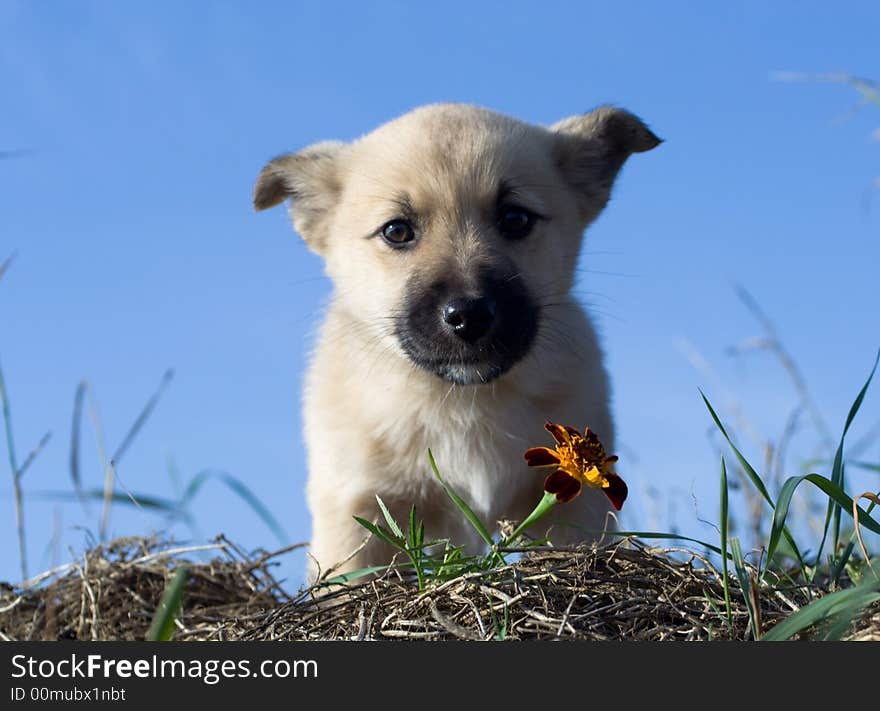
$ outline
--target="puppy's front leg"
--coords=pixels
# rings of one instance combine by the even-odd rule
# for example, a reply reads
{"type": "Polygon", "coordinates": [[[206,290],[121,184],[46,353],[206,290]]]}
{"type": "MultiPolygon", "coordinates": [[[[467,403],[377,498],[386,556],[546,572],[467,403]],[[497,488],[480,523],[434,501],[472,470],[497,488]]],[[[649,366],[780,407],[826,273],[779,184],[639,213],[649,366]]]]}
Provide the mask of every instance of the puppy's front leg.
{"type": "MultiPolygon", "coordinates": [[[[309,486],[309,501],[313,516],[313,531],[308,575],[311,582],[328,573],[332,575],[369,567],[388,565],[398,551],[374,536],[354,520],[355,516],[388,528],[376,501],[376,492],[372,490],[343,496],[331,487],[324,486],[325,478],[319,486],[309,486]]],[[[418,519],[424,524],[427,539],[448,538],[450,545],[462,545],[468,554],[477,554],[485,547],[464,517],[445,497],[439,487],[429,487],[429,495],[414,498],[394,492],[377,492],[401,528],[406,529],[410,508],[415,505],[418,519]]]]}
{"type": "Polygon", "coordinates": [[[308,581],[313,582],[323,575],[344,573],[374,565],[381,565],[390,562],[394,551],[385,543],[371,536],[370,532],[355,520],[355,516],[374,522],[380,514],[375,497],[371,492],[353,495],[323,486],[309,487],[309,503],[313,516],[313,527],[308,574],[308,581]]]}

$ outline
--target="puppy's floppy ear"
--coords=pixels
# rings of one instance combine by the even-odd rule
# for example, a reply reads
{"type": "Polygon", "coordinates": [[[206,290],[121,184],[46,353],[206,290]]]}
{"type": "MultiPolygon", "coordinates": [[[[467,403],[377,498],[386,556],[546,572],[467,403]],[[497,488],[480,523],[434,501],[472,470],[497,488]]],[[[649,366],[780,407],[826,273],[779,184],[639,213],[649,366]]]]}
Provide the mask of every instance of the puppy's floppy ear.
{"type": "Polygon", "coordinates": [[[610,106],[601,106],[586,114],[570,117],[552,126],[551,130],[557,134],[556,155],[558,163],[566,178],[579,194],[586,218],[591,221],[607,203],[615,178],[628,157],[633,153],[651,150],[662,142],[638,117],[625,110],[610,106]]]}
{"type": "Polygon", "coordinates": [[[260,172],[255,185],[253,199],[254,208],[258,211],[271,208],[291,198],[290,211],[295,229],[315,251],[320,252],[325,236],[326,219],[341,190],[339,161],[344,144],[337,142],[323,142],[309,147],[299,152],[280,156],[270,161],[260,172]]]}

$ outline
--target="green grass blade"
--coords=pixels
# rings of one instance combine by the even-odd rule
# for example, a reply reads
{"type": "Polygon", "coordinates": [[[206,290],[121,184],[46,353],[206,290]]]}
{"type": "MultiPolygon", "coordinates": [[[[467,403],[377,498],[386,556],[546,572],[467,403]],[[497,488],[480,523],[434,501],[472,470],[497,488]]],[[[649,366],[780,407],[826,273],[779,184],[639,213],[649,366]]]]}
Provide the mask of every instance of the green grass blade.
{"type": "Polygon", "coordinates": [[[167,641],[172,638],[174,631],[174,623],[179,611],[188,574],[186,565],[181,565],[176,571],[170,583],[166,588],[155,614],[146,636],[146,641],[167,641]]]}
{"type": "Polygon", "coordinates": [[[12,427],[11,407],[2,372],[2,368],[0,368],[0,405],[2,405],[2,411],[10,473],[13,478],[17,478],[18,472],[18,466],[15,451],[15,446],[12,427]]]}
{"type": "Polygon", "coordinates": [[[397,549],[402,551],[406,551],[405,542],[401,539],[395,538],[392,534],[381,527],[367,520],[357,516],[352,516],[359,524],[381,540],[387,543],[397,549]]]}
{"type": "MultiPolygon", "coordinates": [[[[856,532],[854,530],[847,545],[842,553],[836,560],[832,568],[831,581],[836,585],[839,581],[840,577],[852,554],[857,538],[856,532]]],[[[877,503],[871,500],[866,510],[867,515],[872,512],[877,503]]],[[[876,495],[880,496],[880,492],[876,495]]]]}
{"type": "Polygon", "coordinates": [[[841,576],[855,548],[856,538],[854,531],[849,541],[842,552],[840,556],[835,559],[831,569],[831,573],[830,578],[834,587],[838,584],[841,576]]]}
{"type": "MultiPolygon", "coordinates": [[[[403,535],[398,526],[397,531],[400,535],[386,530],[381,527],[358,516],[352,517],[361,525],[381,540],[404,553],[409,559],[418,581],[418,587],[420,591],[425,589],[425,576],[423,567],[421,563],[421,551],[412,549],[407,544],[406,540],[403,535]]],[[[377,500],[381,501],[377,495],[377,500]]],[[[381,507],[385,505],[380,503],[381,507]]]]}
{"type": "MultiPolygon", "coordinates": [[[[113,492],[111,499],[111,504],[135,507],[140,510],[150,510],[160,515],[165,514],[170,521],[179,520],[195,531],[195,522],[192,516],[188,511],[179,509],[177,501],[160,497],[138,493],[120,492],[113,492]]],[[[84,504],[89,500],[103,501],[105,497],[104,489],[89,489],[84,491],[78,496],[69,491],[62,491],[46,490],[29,493],[29,499],[68,502],[78,501],[84,504]]]]}
{"type": "MultiPolygon", "coordinates": [[[[113,492],[112,502],[166,513],[174,513],[178,506],[177,501],[157,496],[134,493],[130,496],[123,492],[113,492]]],[[[77,501],[80,497],[69,491],[44,490],[28,493],[31,499],[68,502],[77,501]]],[[[104,498],[104,490],[94,488],[85,490],[80,494],[83,499],[100,500],[104,498]]]]}
{"type": "Polygon", "coordinates": [[[701,540],[681,535],[663,532],[624,530],[620,530],[611,532],[599,530],[581,529],[585,533],[596,536],[607,535],[612,532],[615,537],[627,537],[649,539],[671,540],[684,541],[695,543],[717,554],[722,555],[722,550],[717,546],[701,540]]]}
{"type": "Polygon", "coordinates": [[[343,584],[381,572],[388,570],[388,565],[381,566],[372,566],[358,569],[345,573],[339,574],[318,582],[315,587],[318,587],[343,584]]]}
{"type": "Polygon", "coordinates": [[[880,473],[880,464],[876,464],[867,462],[859,461],[851,461],[849,466],[855,466],[862,469],[876,473],[880,473]]]}
{"type": "Polygon", "coordinates": [[[392,534],[396,537],[403,541],[405,537],[397,522],[393,517],[381,498],[377,494],[375,497],[385,520],[392,534]]]}
{"type": "Polygon", "coordinates": [[[7,450],[15,507],[16,532],[18,543],[21,576],[23,581],[28,579],[28,568],[26,538],[24,498],[15,451],[15,446],[12,428],[11,407],[1,367],[0,369],[0,408],[3,418],[7,450]]]}
{"type": "Polygon", "coordinates": [[[700,389],[700,394],[716,425],[733,451],[743,469],[758,491],[772,508],[774,503],[761,477],[755,470],[734,444],[715,411],[705,394],[700,389]]]}
{"type": "Polygon", "coordinates": [[[804,607],[777,624],[764,635],[763,640],[768,641],[784,641],[805,630],[835,615],[848,615],[851,619],[859,610],[872,603],[880,600],[880,594],[877,582],[870,585],[862,585],[828,594],[804,607]]]}
{"type": "MultiPolygon", "coordinates": [[[[768,547],[768,564],[777,548],[784,526],[794,492],[803,481],[808,481],[816,486],[822,491],[843,510],[852,516],[853,500],[835,484],[830,480],[817,474],[813,473],[788,478],[783,485],[777,504],[772,525],[768,547]]],[[[875,533],[880,533],[880,524],[876,521],[864,510],[859,507],[859,523],[869,530],[875,533]]]]}
{"type": "Polygon", "coordinates": [[[172,369],[168,369],[163,375],[159,385],[156,390],[147,402],[129,429],[122,441],[113,454],[112,460],[116,466],[137,435],[144,425],[155,408],[172,379],[174,374],[172,369]]]}
{"type": "Polygon", "coordinates": [[[415,550],[421,548],[421,542],[419,539],[419,528],[416,516],[416,506],[412,504],[409,514],[408,535],[409,547],[415,550]]]}
{"type": "Polygon", "coordinates": [[[425,552],[421,544],[422,540],[423,526],[420,527],[417,518],[415,505],[411,505],[409,515],[409,525],[407,533],[408,546],[407,547],[407,554],[412,562],[417,574],[420,590],[424,590],[426,577],[425,572],[425,562],[431,563],[430,557],[426,556],[425,552]]]}
{"type": "Polygon", "coordinates": [[[417,582],[419,592],[426,590],[426,579],[425,572],[420,559],[417,554],[407,550],[406,553],[410,560],[417,577],[417,582]]]}
{"type": "Polygon", "coordinates": [[[70,454],[70,473],[74,490],[80,499],[81,503],[85,504],[79,461],[79,455],[81,424],[85,394],[89,384],[84,380],[79,383],[75,392],[71,431],[70,454]]]}
{"type": "MultiPolygon", "coordinates": [[[[831,529],[832,537],[831,544],[832,558],[836,557],[840,538],[841,518],[841,511],[839,505],[829,499],[829,504],[832,508],[831,519],[831,529]]],[[[845,489],[845,466],[842,462],[838,470],[832,469],[832,481],[842,489],[845,489]]]]}
{"type": "Polygon", "coordinates": [[[284,529],[268,509],[251,490],[239,480],[226,472],[213,470],[203,470],[192,477],[178,502],[177,509],[184,512],[205,483],[212,480],[219,481],[231,490],[249,506],[272,532],[282,545],[286,545],[289,539],[284,529]]]}
{"type": "MultiPolygon", "coordinates": [[[[434,539],[426,541],[420,544],[420,548],[428,548],[433,546],[446,545],[451,545],[449,538],[445,538],[441,539],[434,539]]],[[[423,525],[419,528],[423,529],[423,525]]]]}
{"type": "Polygon", "coordinates": [[[503,616],[501,624],[494,610],[495,600],[489,596],[485,595],[488,602],[488,610],[492,626],[491,634],[494,641],[502,642],[506,640],[508,635],[509,619],[509,607],[507,602],[503,602],[503,616]]]}
{"type": "Polygon", "coordinates": [[[732,629],[732,610],[729,586],[728,557],[729,503],[728,480],[725,460],[722,455],[721,462],[721,469],[720,536],[721,559],[725,605],[728,624],[732,629]]]}
{"type": "Polygon", "coordinates": [[[445,483],[440,473],[432,453],[429,448],[428,453],[430,464],[435,475],[447,495],[460,510],[475,530],[480,536],[490,547],[494,545],[494,541],[486,528],[482,522],[469,506],[452,488],[445,483]]]}
{"type": "Polygon", "coordinates": [[[497,635],[497,641],[503,642],[507,640],[508,633],[510,614],[508,603],[505,602],[503,608],[502,624],[497,635]]]}
{"type": "MultiPolygon", "coordinates": [[[[844,472],[843,451],[845,437],[863,401],[880,361],[880,350],[878,350],[873,366],[867,379],[850,408],[835,456],[832,471],[831,481],[840,489],[844,489],[844,472]]],[[[816,561],[818,567],[830,525],[832,538],[832,556],[837,551],[840,529],[840,507],[834,500],[829,499],[821,543],[818,549],[816,561]]]]}
{"type": "Polygon", "coordinates": [[[18,474],[18,478],[21,480],[26,472],[46,446],[51,439],[52,433],[50,432],[46,432],[33,449],[29,452],[24,461],[19,467],[18,474]]]}
{"type": "Polygon", "coordinates": [[[730,539],[730,546],[736,573],[739,583],[746,605],[749,617],[751,631],[754,639],[758,640],[760,636],[756,614],[751,594],[752,584],[752,580],[747,570],[742,553],[739,539],[735,537],[730,539]]]}
{"type": "Polygon", "coordinates": [[[17,254],[13,253],[3,261],[0,265],[0,278],[1,280],[14,260],[17,254]]]}
{"type": "MultiPolygon", "coordinates": [[[[766,487],[763,480],[734,444],[705,394],[700,389],[700,394],[716,425],[731,448],[740,464],[752,483],[771,508],[775,511],[775,504],[766,487]]],[[[788,530],[784,528],[782,534],[798,561],[802,570],[807,566],[793,538],[788,530]]],[[[771,561],[768,555],[767,564],[771,561]]]]}
{"type": "Polygon", "coordinates": [[[854,623],[865,604],[861,601],[856,604],[844,608],[832,614],[826,624],[821,625],[822,628],[819,634],[820,641],[840,641],[845,634],[852,629],[854,623]]]}

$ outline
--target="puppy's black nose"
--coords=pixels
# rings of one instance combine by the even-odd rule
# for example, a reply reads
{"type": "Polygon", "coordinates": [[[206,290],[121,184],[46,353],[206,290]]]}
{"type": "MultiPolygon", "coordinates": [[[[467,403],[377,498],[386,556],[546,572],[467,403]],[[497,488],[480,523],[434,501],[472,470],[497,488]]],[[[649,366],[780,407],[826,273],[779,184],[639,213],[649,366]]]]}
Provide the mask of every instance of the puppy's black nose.
{"type": "Polygon", "coordinates": [[[443,309],[443,317],[444,321],[458,337],[472,344],[488,333],[495,321],[496,305],[494,299],[487,297],[477,298],[459,298],[449,301],[443,309]]]}

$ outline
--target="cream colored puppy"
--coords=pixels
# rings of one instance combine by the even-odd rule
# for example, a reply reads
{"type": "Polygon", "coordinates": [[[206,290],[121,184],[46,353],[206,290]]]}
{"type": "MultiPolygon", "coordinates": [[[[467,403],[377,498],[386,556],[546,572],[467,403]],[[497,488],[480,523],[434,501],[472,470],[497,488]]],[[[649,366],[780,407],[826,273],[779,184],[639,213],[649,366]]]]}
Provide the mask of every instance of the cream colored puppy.
{"type": "MultiPolygon", "coordinates": [[[[613,452],[608,380],[594,326],[570,294],[584,230],[607,204],[614,179],[630,154],[655,148],[661,142],[638,118],[620,109],[603,107],[544,129],[471,105],[446,104],[421,107],[350,143],[323,143],[272,160],[262,171],[255,186],[254,205],[260,211],[288,199],[295,229],[324,260],[335,289],[305,381],[304,418],[309,470],[308,499],[313,518],[311,579],[334,567],[336,572],[389,562],[390,552],[375,539],[350,558],[367,533],[352,517],[376,518],[378,494],[401,521],[414,503],[430,538],[446,538],[477,551],[481,542],[431,474],[426,453],[430,447],[446,480],[485,522],[523,518],[541,498],[543,472],[525,466],[523,451],[548,442],[544,420],[593,429],[613,452]]],[[[557,544],[587,539],[603,528],[608,500],[597,490],[586,490],[575,501],[555,509],[558,518],[550,538],[557,544]]]]}

